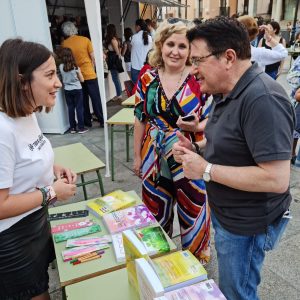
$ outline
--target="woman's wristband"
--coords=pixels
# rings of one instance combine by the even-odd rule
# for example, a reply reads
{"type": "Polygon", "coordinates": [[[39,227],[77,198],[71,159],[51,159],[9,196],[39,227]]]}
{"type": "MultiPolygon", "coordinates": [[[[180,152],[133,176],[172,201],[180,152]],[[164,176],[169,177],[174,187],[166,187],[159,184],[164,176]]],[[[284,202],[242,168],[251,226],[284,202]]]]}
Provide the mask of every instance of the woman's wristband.
{"type": "Polygon", "coordinates": [[[195,148],[195,152],[199,155],[201,155],[201,153],[202,155],[201,150],[199,146],[196,142],[192,142],[192,144],[195,148]]]}
{"type": "Polygon", "coordinates": [[[36,189],[40,190],[43,196],[42,202],[41,205],[43,207],[47,206],[56,202],[57,198],[56,194],[52,186],[49,186],[51,185],[39,188],[36,189]]]}

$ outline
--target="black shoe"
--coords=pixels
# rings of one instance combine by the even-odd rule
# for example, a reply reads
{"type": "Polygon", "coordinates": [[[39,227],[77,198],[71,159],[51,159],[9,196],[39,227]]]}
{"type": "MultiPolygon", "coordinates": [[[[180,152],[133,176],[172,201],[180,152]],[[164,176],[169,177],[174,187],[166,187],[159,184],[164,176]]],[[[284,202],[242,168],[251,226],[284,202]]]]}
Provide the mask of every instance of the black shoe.
{"type": "Polygon", "coordinates": [[[85,126],[91,128],[92,127],[92,123],[84,123],[85,126]]]}
{"type": "Polygon", "coordinates": [[[78,132],[79,134],[83,134],[89,131],[87,128],[82,128],[84,129],[79,129],[78,132]]]}
{"type": "Polygon", "coordinates": [[[291,164],[294,165],[296,161],[297,156],[293,156],[291,160],[291,164]]]}

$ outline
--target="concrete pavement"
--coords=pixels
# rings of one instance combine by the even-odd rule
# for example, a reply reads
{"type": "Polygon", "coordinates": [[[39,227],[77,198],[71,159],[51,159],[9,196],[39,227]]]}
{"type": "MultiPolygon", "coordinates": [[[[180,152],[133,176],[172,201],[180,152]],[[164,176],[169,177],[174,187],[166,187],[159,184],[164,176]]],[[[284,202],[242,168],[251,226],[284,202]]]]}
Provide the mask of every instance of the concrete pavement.
{"type": "MultiPolygon", "coordinates": [[[[293,196],[293,200],[291,206],[291,210],[293,217],[290,221],[286,231],[277,249],[267,254],[262,273],[262,281],[259,287],[260,300],[277,300],[281,299],[290,300],[300,300],[300,288],[299,284],[300,280],[300,216],[300,172],[293,170],[291,172],[291,191],[293,196]]],[[[110,192],[116,189],[130,190],[134,190],[141,196],[141,180],[135,176],[132,170],[132,159],[133,151],[131,151],[131,160],[126,163],[125,150],[125,141],[124,134],[120,133],[116,133],[115,144],[115,181],[113,182],[104,176],[104,171],[101,172],[106,193],[110,192]]],[[[93,127],[89,132],[82,134],[47,135],[54,147],[80,142],[87,146],[91,151],[103,161],[105,161],[104,134],[103,128],[93,127]]],[[[62,297],[57,269],[53,270],[49,267],[50,281],[50,290],[51,300],[62,299],[62,297]]],[[[212,260],[206,267],[209,277],[218,281],[216,254],[214,250],[213,230],[212,232],[212,260]]],[[[289,93],[289,87],[286,81],[286,73],[289,66],[289,57],[284,66],[284,72],[279,76],[278,80],[289,93]]],[[[108,103],[108,111],[109,117],[122,107],[111,102],[108,103]]],[[[99,195],[99,188],[95,185],[89,185],[89,194],[90,197],[99,195]]],[[[83,195],[80,188],[76,196],[67,202],[74,202],[83,200],[83,195]]],[[[109,296],[99,295],[101,299],[109,300],[109,296]]],[[[175,236],[178,232],[178,222],[176,222],[175,231],[175,236]]],[[[180,245],[179,238],[174,238],[175,243],[180,245]]],[[[132,145],[133,141],[132,136],[130,140],[131,145],[130,149],[133,149],[132,145]]]]}

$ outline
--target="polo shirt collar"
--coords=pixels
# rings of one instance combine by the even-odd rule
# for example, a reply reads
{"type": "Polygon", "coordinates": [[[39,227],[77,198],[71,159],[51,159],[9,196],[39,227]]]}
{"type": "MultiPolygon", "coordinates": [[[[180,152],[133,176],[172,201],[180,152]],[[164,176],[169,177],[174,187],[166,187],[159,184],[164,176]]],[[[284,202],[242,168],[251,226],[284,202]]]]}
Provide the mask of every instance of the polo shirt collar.
{"type": "Polygon", "coordinates": [[[246,87],[260,74],[264,72],[258,65],[257,62],[253,63],[251,67],[248,69],[246,71],[239,80],[233,89],[227,96],[223,98],[222,94],[218,94],[214,95],[214,100],[217,104],[222,103],[228,100],[237,100],[239,95],[243,92],[246,87]]]}

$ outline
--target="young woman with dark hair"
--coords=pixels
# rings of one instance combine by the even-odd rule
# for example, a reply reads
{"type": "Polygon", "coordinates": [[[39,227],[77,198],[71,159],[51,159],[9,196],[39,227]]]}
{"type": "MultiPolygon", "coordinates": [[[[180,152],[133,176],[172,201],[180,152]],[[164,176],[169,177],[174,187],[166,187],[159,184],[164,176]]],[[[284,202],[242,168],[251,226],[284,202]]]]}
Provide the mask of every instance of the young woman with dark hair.
{"type": "MultiPolygon", "coordinates": [[[[275,21],[271,21],[267,26],[268,26],[270,36],[274,39],[280,43],[285,47],[286,47],[286,42],[284,38],[280,36],[280,27],[279,23],[275,21]]],[[[283,61],[278,61],[274,63],[269,65],[266,65],[265,70],[266,73],[274,79],[276,79],[279,73],[280,73],[280,69],[283,63],[283,61]]],[[[272,49],[271,45],[270,44],[266,38],[264,36],[264,38],[260,40],[258,47],[263,47],[267,49],[272,49]]]]}
{"type": "Polygon", "coordinates": [[[152,38],[149,34],[145,21],[141,19],[137,19],[135,24],[136,32],[132,37],[131,43],[132,47],[131,52],[131,77],[134,84],[137,82],[138,76],[139,73],[144,64],[148,52],[152,47],[152,38]]]}
{"type": "Polygon", "coordinates": [[[56,73],[56,65],[53,55],[47,48],[40,44],[22,41],[21,39],[11,39],[5,41],[0,48],[0,151],[1,155],[0,166],[0,299],[20,299],[49,300],[48,287],[48,265],[55,257],[49,224],[47,220],[48,206],[52,204],[57,200],[66,200],[75,194],[76,188],[76,175],[68,169],[54,164],[54,154],[50,143],[40,130],[35,113],[44,109],[48,112],[55,104],[57,92],[61,85],[56,73]]]}
{"type": "Polygon", "coordinates": [[[121,99],[122,97],[122,90],[120,81],[119,76],[119,72],[116,65],[115,64],[115,59],[117,58],[121,59],[121,52],[120,41],[117,35],[116,28],[114,24],[108,24],[107,27],[107,32],[105,38],[105,46],[108,51],[107,56],[107,60],[108,68],[111,73],[112,79],[115,86],[117,99],[121,99]]]}
{"type": "Polygon", "coordinates": [[[125,63],[126,67],[126,70],[128,74],[129,78],[131,78],[131,40],[133,33],[132,29],[129,27],[128,27],[124,29],[124,35],[125,41],[123,42],[122,49],[121,53],[124,58],[125,63]]]}
{"type": "Polygon", "coordinates": [[[78,133],[82,134],[88,131],[88,129],[84,128],[84,120],[83,99],[83,95],[81,83],[84,79],[80,69],[76,64],[74,57],[70,48],[63,48],[61,52],[61,60],[62,62],[59,67],[64,87],[65,96],[68,108],[68,112],[70,127],[70,133],[77,133],[77,126],[75,118],[75,110],[77,115],[78,127],[78,133]]]}

